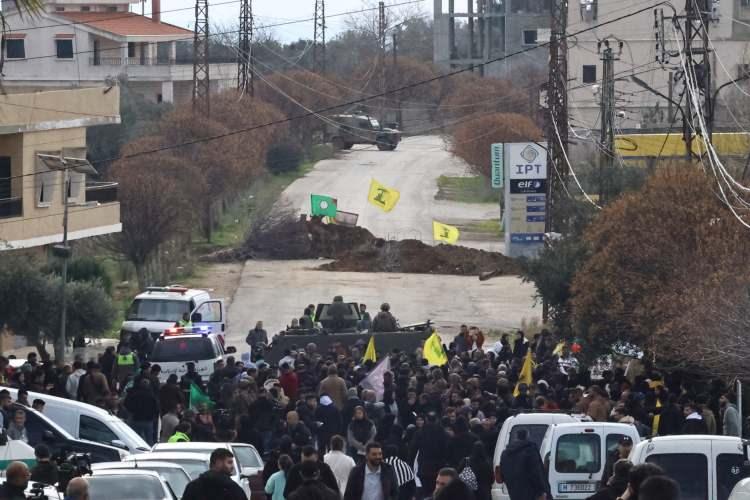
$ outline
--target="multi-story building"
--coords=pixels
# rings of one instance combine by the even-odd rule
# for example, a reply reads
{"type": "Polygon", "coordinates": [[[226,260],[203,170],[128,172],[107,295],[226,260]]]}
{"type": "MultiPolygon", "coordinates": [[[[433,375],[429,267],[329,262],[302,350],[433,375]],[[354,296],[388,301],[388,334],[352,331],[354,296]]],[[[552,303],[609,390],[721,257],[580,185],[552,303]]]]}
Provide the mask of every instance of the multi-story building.
{"type": "MultiPolygon", "coordinates": [[[[433,60],[436,64],[445,67],[467,67],[500,58],[505,55],[534,47],[543,39],[549,37],[550,25],[550,14],[548,1],[541,0],[434,0],[433,60]]],[[[521,72],[545,70],[547,61],[547,50],[531,50],[519,56],[487,64],[476,70],[483,75],[512,79],[521,72]]]]}
{"type": "Polygon", "coordinates": [[[0,110],[2,117],[0,124],[0,251],[36,247],[63,242],[63,220],[66,198],[68,207],[68,239],[72,240],[119,232],[121,227],[116,183],[96,182],[83,172],[92,168],[86,161],[86,129],[91,126],[120,123],[119,88],[94,88],[0,95],[0,110]]]}
{"type": "MultiPolygon", "coordinates": [[[[5,56],[3,84],[11,92],[21,92],[57,88],[100,86],[123,76],[127,78],[129,87],[154,102],[181,102],[189,99],[192,94],[192,31],[161,21],[159,0],[152,1],[153,16],[147,17],[130,11],[131,4],[139,4],[141,0],[44,0],[44,11],[35,16],[21,15],[16,11],[11,0],[2,0],[3,7],[9,27],[3,41],[5,56]]],[[[220,89],[236,85],[236,63],[225,58],[210,60],[211,89],[220,89]]]]}
{"type": "MultiPolygon", "coordinates": [[[[678,103],[684,107],[687,97],[682,96],[681,71],[679,52],[684,46],[673,29],[671,8],[655,0],[645,2],[637,0],[581,0],[569,4],[568,33],[594,28],[569,39],[568,62],[569,113],[572,127],[598,130],[599,124],[602,65],[598,45],[607,40],[618,58],[614,63],[615,89],[615,126],[623,130],[646,129],[667,129],[673,124],[678,133],[682,126],[679,113],[674,121],[678,103]],[[612,22],[607,22],[642,9],[642,13],[612,22]],[[664,21],[662,25],[660,9],[664,11],[664,21]],[[658,96],[643,83],[665,97],[658,96]],[[671,97],[674,102],[670,104],[666,97],[671,97]],[[655,8],[658,22],[655,27],[655,8]],[[665,59],[664,65],[656,58],[665,59]]],[[[738,127],[728,111],[737,110],[736,89],[731,81],[746,73],[750,59],[750,3],[746,0],[713,0],[709,17],[711,94],[728,82],[718,93],[715,129],[738,127]]],[[[684,14],[685,2],[674,4],[679,15],[684,14]]]]}

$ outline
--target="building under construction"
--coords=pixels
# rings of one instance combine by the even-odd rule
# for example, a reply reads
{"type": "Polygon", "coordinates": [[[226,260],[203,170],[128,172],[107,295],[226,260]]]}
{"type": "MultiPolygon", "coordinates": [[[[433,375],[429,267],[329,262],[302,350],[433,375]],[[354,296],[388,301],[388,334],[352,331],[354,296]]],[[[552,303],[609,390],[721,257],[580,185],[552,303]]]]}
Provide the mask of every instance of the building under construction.
{"type": "MultiPolygon", "coordinates": [[[[534,46],[538,43],[549,39],[550,25],[549,2],[544,0],[434,0],[434,26],[433,57],[435,64],[448,68],[461,68],[479,64],[534,46]]],[[[501,61],[477,67],[477,72],[484,75],[511,79],[520,72],[531,69],[545,71],[549,51],[540,49],[501,61]]]]}

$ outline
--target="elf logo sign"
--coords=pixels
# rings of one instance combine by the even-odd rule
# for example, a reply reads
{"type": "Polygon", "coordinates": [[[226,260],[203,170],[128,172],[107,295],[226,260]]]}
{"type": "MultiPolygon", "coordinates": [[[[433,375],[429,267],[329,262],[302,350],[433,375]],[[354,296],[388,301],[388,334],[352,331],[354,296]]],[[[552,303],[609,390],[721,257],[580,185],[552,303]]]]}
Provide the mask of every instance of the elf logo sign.
{"type": "Polygon", "coordinates": [[[510,179],[546,179],[547,175],[547,151],[540,144],[532,143],[513,143],[505,145],[508,149],[508,167],[510,179]]]}

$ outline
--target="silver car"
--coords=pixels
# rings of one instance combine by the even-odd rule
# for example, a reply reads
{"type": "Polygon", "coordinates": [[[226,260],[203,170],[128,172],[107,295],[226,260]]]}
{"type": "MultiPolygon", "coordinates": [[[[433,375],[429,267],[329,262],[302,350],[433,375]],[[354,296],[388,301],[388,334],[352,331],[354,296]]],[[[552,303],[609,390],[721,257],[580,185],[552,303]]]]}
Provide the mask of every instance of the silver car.
{"type": "Polygon", "coordinates": [[[176,496],[167,482],[158,472],[143,470],[121,469],[117,470],[101,470],[93,471],[92,475],[85,477],[89,487],[89,497],[93,499],[120,500],[177,500],[176,496]]]}
{"type": "Polygon", "coordinates": [[[121,470],[136,470],[140,471],[144,470],[156,472],[166,480],[172,491],[178,499],[182,498],[184,491],[191,479],[185,470],[178,464],[168,462],[150,461],[139,461],[135,460],[132,462],[104,462],[91,465],[94,473],[102,471],[121,470]]]}

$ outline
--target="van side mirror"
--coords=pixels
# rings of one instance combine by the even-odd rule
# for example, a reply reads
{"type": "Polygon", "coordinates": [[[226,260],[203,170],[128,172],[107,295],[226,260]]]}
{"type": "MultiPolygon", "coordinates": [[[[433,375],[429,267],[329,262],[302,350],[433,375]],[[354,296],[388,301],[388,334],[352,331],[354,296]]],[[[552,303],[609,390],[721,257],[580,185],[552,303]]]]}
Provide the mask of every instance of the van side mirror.
{"type": "Polygon", "coordinates": [[[229,354],[233,354],[237,352],[237,349],[233,346],[229,346],[224,350],[229,354]]]}

